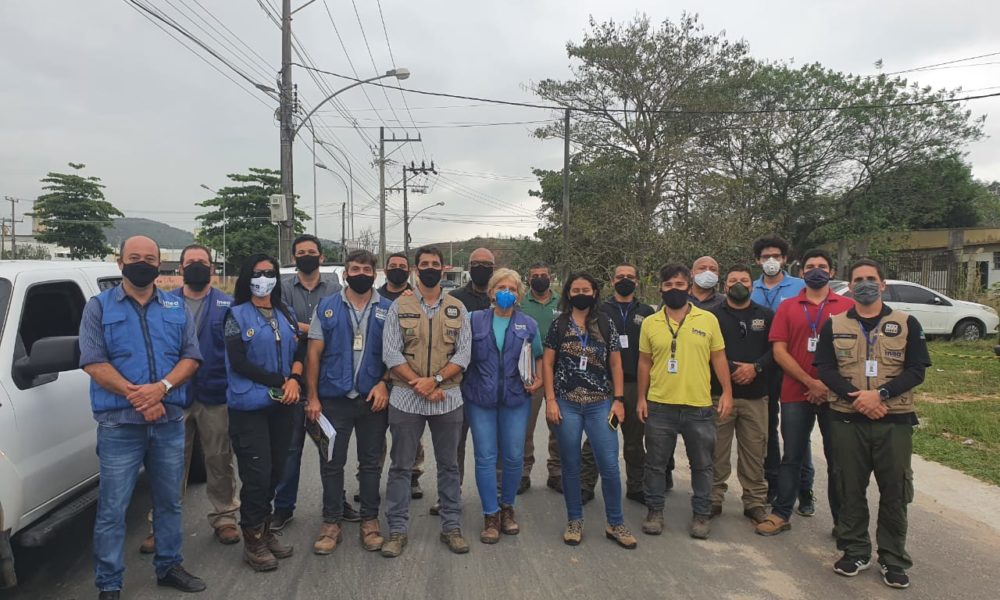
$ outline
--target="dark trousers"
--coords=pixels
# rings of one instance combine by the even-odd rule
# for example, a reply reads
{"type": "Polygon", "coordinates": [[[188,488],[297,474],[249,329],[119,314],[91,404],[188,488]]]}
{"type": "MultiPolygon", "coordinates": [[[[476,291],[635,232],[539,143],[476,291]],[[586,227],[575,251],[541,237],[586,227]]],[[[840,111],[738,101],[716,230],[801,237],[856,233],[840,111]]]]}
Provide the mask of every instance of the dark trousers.
{"type": "Polygon", "coordinates": [[[260,527],[271,516],[271,503],[275,495],[275,489],[282,476],[292,435],[293,420],[296,413],[293,406],[275,403],[265,409],[250,411],[229,410],[229,427],[231,442],[237,461],[238,473],[242,484],[240,492],[241,505],[240,510],[241,525],[246,528],[260,527]]]}
{"type": "Polygon", "coordinates": [[[828,500],[834,522],[838,522],[839,500],[833,475],[835,460],[833,455],[829,428],[830,424],[831,410],[828,404],[816,405],[809,402],[782,403],[781,410],[781,431],[784,444],[784,451],[780,465],[778,495],[773,504],[773,512],[787,521],[791,516],[795,501],[801,489],[802,467],[810,446],[810,436],[815,422],[818,422],[823,441],[824,454],[827,461],[828,489],[828,500]]]}
{"type": "Polygon", "coordinates": [[[623,441],[623,457],[625,462],[626,482],[626,491],[630,493],[641,492],[643,488],[643,476],[646,453],[644,443],[644,425],[638,418],[636,413],[637,397],[637,382],[624,382],[624,401],[625,419],[620,425],[623,441]]]}
{"type": "Polygon", "coordinates": [[[713,467],[716,437],[715,410],[712,406],[699,407],[648,402],[648,415],[645,426],[646,458],[644,469],[644,489],[646,506],[652,510],[663,510],[667,488],[665,475],[668,465],[672,462],[678,435],[683,438],[691,469],[693,514],[709,516],[711,512],[711,494],[713,483],[713,467]]]}
{"type": "Polygon", "coordinates": [[[328,462],[320,449],[320,472],[323,488],[323,521],[329,523],[339,523],[343,518],[344,472],[352,432],[356,434],[356,446],[362,520],[377,519],[380,505],[379,487],[381,475],[380,460],[385,449],[385,442],[388,425],[388,410],[373,412],[370,405],[362,394],[353,399],[345,397],[321,398],[322,412],[336,430],[332,459],[328,462]]]}
{"type": "Polygon", "coordinates": [[[911,464],[913,426],[881,422],[855,423],[837,419],[835,412],[830,427],[835,458],[835,477],[842,500],[837,524],[838,548],[848,556],[868,558],[872,549],[869,533],[869,510],[866,493],[873,472],[879,491],[879,504],[876,534],[879,562],[908,570],[913,564],[905,548],[907,529],[907,506],[913,499],[914,491],[911,464]]]}

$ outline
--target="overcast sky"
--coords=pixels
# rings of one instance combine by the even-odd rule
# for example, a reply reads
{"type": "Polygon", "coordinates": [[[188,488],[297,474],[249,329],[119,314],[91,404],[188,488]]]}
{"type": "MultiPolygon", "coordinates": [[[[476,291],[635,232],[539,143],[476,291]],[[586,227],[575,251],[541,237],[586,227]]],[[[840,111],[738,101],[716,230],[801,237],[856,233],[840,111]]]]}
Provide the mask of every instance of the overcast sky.
{"type": "MultiPolygon", "coordinates": [[[[66,170],[67,161],[87,163],[86,173],[104,179],[107,198],[128,216],[152,218],[191,230],[199,210],[194,204],[211,196],[198,186],[225,186],[225,175],[253,166],[279,168],[279,139],[271,98],[239,87],[209,65],[239,79],[210,56],[204,62],[120,0],[2,0],[0,10],[0,194],[33,200],[41,193],[39,179],[49,170],[66,170]]],[[[655,21],[678,18],[682,10],[699,13],[707,30],[747,40],[755,57],[812,62],[854,73],[872,73],[879,58],[888,72],[999,51],[1000,2],[848,1],[807,2],[719,0],[692,3],[524,0],[488,3],[468,0],[380,1],[395,63],[412,71],[404,87],[514,100],[534,100],[527,88],[536,80],[569,76],[565,42],[581,39],[590,18],[626,20],[643,11],[655,21]]],[[[478,104],[460,100],[407,95],[408,112],[398,92],[366,87],[367,96],[357,88],[339,96],[362,131],[358,133],[330,104],[319,112],[317,137],[349,155],[355,180],[355,232],[377,228],[378,175],[371,162],[381,122],[399,137],[422,135],[423,144],[402,144],[392,158],[408,161],[432,160],[443,175],[427,179],[428,194],[410,194],[410,212],[444,201],[424,214],[451,221],[416,219],[411,232],[414,242],[466,239],[475,234],[529,235],[535,231],[532,168],[561,169],[561,142],[534,140],[530,124],[455,128],[457,124],[539,121],[552,116],[545,111],[478,104]]],[[[238,65],[256,81],[273,87],[280,60],[280,33],[256,0],[145,0],[171,15],[238,65]]],[[[349,74],[368,77],[393,67],[376,2],[348,0],[325,0],[347,52],[342,47],[322,0],[296,14],[293,30],[318,68],[349,74]]],[[[978,94],[1000,91],[1000,75],[1000,56],[919,74],[918,81],[934,86],[961,86],[978,94]]],[[[970,102],[974,114],[987,114],[987,138],[968,149],[975,177],[1000,180],[1000,128],[990,114],[1000,109],[999,98],[970,102]]],[[[346,200],[345,185],[333,174],[320,170],[317,177],[320,235],[340,239],[340,204],[346,200]]],[[[307,143],[295,144],[295,187],[303,210],[313,213],[313,160],[307,143]]],[[[389,195],[389,247],[402,245],[401,195],[389,195]]],[[[311,107],[324,96],[304,69],[295,68],[293,76],[305,105],[311,107]]],[[[319,160],[350,179],[320,147],[319,160]]],[[[399,164],[387,167],[387,183],[399,182],[399,164]]],[[[348,83],[330,76],[324,84],[335,90],[348,83]]]]}

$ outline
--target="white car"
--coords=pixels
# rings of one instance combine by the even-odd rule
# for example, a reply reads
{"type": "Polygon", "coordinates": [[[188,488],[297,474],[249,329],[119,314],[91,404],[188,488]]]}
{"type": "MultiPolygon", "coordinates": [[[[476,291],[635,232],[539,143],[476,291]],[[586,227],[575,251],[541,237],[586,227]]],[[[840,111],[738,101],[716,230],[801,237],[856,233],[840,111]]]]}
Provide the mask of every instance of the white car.
{"type": "MultiPolygon", "coordinates": [[[[996,334],[1000,319],[996,310],[987,305],[952,299],[927,287],[914,283],[891,279],[886,281],[886,291],[883,299],[890,307],[901,310],[915,317],[921,325],[927,335],[936,336],[943,336],[966,340],[976,340],[996,334]]],[[[849,285],[843,281],[835,281],[830,284],[834,292],[849,296],[849,285]]]]}

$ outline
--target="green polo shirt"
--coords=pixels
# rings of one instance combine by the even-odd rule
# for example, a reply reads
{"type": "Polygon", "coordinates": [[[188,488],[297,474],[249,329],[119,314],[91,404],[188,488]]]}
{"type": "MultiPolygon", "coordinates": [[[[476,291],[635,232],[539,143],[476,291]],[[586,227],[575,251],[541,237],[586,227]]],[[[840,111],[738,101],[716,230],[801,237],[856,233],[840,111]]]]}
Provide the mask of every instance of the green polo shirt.
{"type": "Polygon", "coordinates": [[[537,323],[540,337],[544,339],[550,327],[552,322],[560,313],[558,306],[559,302],[559,298],[555,293],[551,293],[549,301],[545,303],[539,302],[530,292],[520,306],[523,312],[534,319],[537,323]]]}

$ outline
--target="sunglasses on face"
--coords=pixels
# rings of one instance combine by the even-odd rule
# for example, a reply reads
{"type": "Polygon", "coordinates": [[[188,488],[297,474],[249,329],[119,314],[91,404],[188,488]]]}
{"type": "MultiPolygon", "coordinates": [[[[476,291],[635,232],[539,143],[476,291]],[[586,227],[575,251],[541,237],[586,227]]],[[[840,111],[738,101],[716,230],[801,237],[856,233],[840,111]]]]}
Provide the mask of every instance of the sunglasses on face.
{"type": "Polygon", "coordinates": [[[273,278],[277,276],[277,271],[271,269],[269,270],[257,270],[252,272],[252,278],[258,278],[262,277],[273,278]]]}

